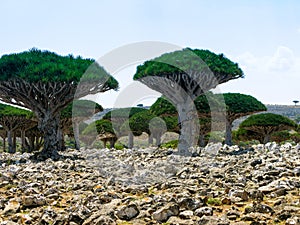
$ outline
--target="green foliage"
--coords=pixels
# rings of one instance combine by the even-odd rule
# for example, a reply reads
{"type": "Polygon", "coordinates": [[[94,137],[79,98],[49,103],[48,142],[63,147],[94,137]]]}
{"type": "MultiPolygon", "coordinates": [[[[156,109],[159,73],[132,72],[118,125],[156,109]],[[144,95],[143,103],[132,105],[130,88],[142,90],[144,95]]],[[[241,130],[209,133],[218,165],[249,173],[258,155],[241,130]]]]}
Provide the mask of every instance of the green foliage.
{"type": "Polygon", "coordinates": [[[266,111],[267,109],[264,104],[263,104],[255,98],[249,95],[242,94],[238,93],[224,93],[223,96],[227,107],[227,111],[232,112],[230,113],[248,114],[262,111],[266,111]]]}
{"type": "Polygon", "coordinates": [[[156,100],[156,101],[150,108],[150,112],[157,116],[166,115],[176,115],[178,114],[175,106],[168,100],[164,97],[161,97],[156,100]]]}
{"type": "Polygon", "coordinates": [[[74,82],[78,83],[85,72],[85,78],[92,80],[99,81],[99,78],[110,77],[107,83],[112,89],[116,89],[118,85],[117,81],[110,76],[103,68],[92,59],[84,59],[79,56],[75,58],[71,55],[65,56],[61,56],[55,53],[48,51],[43,51],[33,48],[33,49],[19,53],[4,55],[0,58],[0,81],[3,81],[11,79],[18,78],[31,82],[40,82],[38,81],[47,82],[51,81],[58,82],[74,82]]]}
{"type": "Polygon", "coordinates": [[[221,200],[218,198],[208,198],[207,203],[207,204],[215,206],[221,206],[222,204],[221,200]]]}
{"type": "Polygon", "coordinates": [[[129,118],[136,114],[137,113],[145,111],[147,111],[148,110],[143,108],[137,107],[127,107],[129,108],[124,108],[116,109],[107,113],[103,116],[103,120],[104,119],[110,120],[113,116],[113,118],[129,118]]]}
{"type": "Polygon", "coordinates": [[[291,134],[291,138],[295,143],[299,143],[300,141],[300,135],[298,132],[296,133],[291,134]]]}
{"type": "Polygon", "coordinates": [[[29,118],[33,117],[33,113],[30,111],[15,107],[5,104],[1,104],[0,102],[0,117],[5,116],[23,116],[29,118]]]}
{"type": "Polygon", "coordinates": [[[262,114],[259,114],[253,115],[249,117],[240,124],[240,127],[243,128],[248,128],[254,126],[283,126],[291,128],[296,128],[297,126],[297,124],[293,121],[286,117],[281,115],[270,113],[266,113],[262,114]]]}
{"type": "Polygon", "coordinates": [[[126,147],[124,145],[118,142],[117,142],[114,147],[115,147],[116,150],[122,150],[126,147]]]}
{"type": "Polygon", "coordinates": [[[237,78],[243,76],[243,73],[236,63],[234,63],[228,59],[222,54],[216,55],[218,54],[213,53],[208,50],[204,50],[185,48],[185,49],[164,54],[152,60],[146,62],[142,65],[138,66],[134,79],[137,80],[144,77],[149,76],[161,76],[184,73],[182,71],[200,71],[204,69],[208,66],[211,71],[215,74],[226,74],[237,78]]]}
{"type": "Polygon", "coordinates": [[[274,142],[280,143],[291,139],[291,133],[289,131],[285,130],[282,131],[274,132],[271,137],[271,141],[276,141],[274,142]]]}
{"type": "Polygon", "coordinates": [[[255,132],[251,130],[247,130],[240,127],[239,128],[239,129],[235,131],[232,132],[233,140],[236,143],[240,143],[241,141],[243,142],[247,142],[251,141],[256,140],[260,141],[262,144],[264,137],[262,135],[255,132]]]}
{"type": "MultiPolygon", "coordinates": [[[[208,91],[205,95],[201,95],[196,98],[194,102],[196,108],[199,114],[203,114],[207,115],[211,113],[211,111],[223,111],[224,107],[229,113],[243,114],[247,115],[248,114],[262,111],[266,111],[267,109],[264,104],[263,104],[255,98],[251,96],[238,93],[212,94],[214,93],[208,91]]],[[[157,99],[157,100],[150,108],[151,112],[158,116],[165,115],[177,115],[177,111],[175,106],[169,101],[164,97],[162,97],[157,99]]]]}
{"type": "Polygon", "coordinates": [[[94,102],[89,100],[75,100],[65,108],[62,110],[61,114],[61,118],[72,118],[72,116],[75,117],[88,117],[95,113],[102,111],[103,111],[103,107],[97,103],[94,102]],[[74,108],[74,112],[73,110],[74,108]]]}
{"type": "Polygon", "coordinates": [[[180,129],[178,122],[178,117],[176,116],[162,116],[160,117],[164,120],[167,130],[167,131],[172,132],[179,133],[180,129]]]}
{"type": "Polygon", "coordinates": [[[180,141],[176,140],[171,140],[173,141],[170,141],[161,145],[162,148],[169,148],[176,149],[178,146],[178,142],[180,141]]]}
{"type": "Polygon", "coordinates": [[[113,128],[112,125],[111,121],[102,119],[100,120],[98,120],[90,124],[86,127],[82,133],[84,135],[89,135],[93,134],[93,132],[96,126],[96,130],[98,134],[102,134],[109,133],[114,135],[115,133],[113,128]]]}
{"type": "Polygon", "coordinates": [[[146,133],[150,134],[150,132],[149,125],[151,120],[156,117],[155,115],[150,112],[150,110],[146,110],[142,111],[133,115],[129,120],[129,125],[131,130],[135,136],[138,136],[142,134],[142,132],[146,132],[146,133]]]}

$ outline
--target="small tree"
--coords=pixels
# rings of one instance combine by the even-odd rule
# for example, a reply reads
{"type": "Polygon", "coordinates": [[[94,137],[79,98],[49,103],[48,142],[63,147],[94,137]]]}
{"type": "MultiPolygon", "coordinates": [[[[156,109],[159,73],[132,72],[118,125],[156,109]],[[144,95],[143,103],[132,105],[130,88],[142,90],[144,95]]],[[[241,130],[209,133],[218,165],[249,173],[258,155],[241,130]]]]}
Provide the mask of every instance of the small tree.
{"type": "Polygon", "coordinates": [[[295,105],[295,106],[300,102],[298,100],[294,100],[293,102],[295,105]]]}
{"type": "Polygon", "coordinates": [[[99,112],[103,111],[103,107],[100,105],[92,101],[88,100],[75,100],[65,108],[61,113],[61,126],[63,137],[65,133],[67,133],[74,136],[75,142],[75,149],[79,150],[80,148],[79,131],[79,124],[85,120],[86,120],[92,115],[99,112]],[[72,121],[73,123],[73,130],[72,127],[72,121]]]}
{"type": "Polygon", "coordinates": [[[143,108],[137,107],[130,107],[126,108],[122,108],[113,110],[109,112],[103,116],[103,119],[111,121],[115,134],[119,137],[123,136],[128,135],[128,148],[132,148],[133,146],[133,140],[134,136],[133,132],[129,129],[129,126],[124,125],[124,123],[128,123],[128,119],[129,119],[134,115],[140,112],[146,111],[148,110],[143,108]]]}
{"type": "Polygon", "coordinates": [[[40,155],[41,159],[50,158],[56,159],[59,157],[57,151],[61,148],[59,140],[59,134],[60,114],[62,110],[76,98],[80,98],[90,94],[95,94],[109,90],[118,88],[118,82],[105,71],[98,63],[91,59],[84,59],[80,57],[75,58],[71,55],[67,56],[61,56],[51,52],[32,49],[32,50],[16,54],[5,55],[0,58],[0,100],[8,103],[18,105],[30,109],[35,115],[38,121],[38,127],[44,136],[44,147],[40,155]],[[81,79],[83,73],[85,76],[81,79]],[[77,87],[80,82],[80,88],[77,87]]]}
{"type": "Polygon", "coordinates": [[[230,80],[239,78],[243,76],[243,73],[236,63],[233,63],[222,54],[218,55],[207,50],[203,50],[186,48],[180,51],[164,54],[162,56],[146,62],[142,65],[138,66],[134,79],[139,81],[151,88],[161,93],[169,99],[177,109],[179,115],[181,127],[178,149],[180,154],[190,154],[187,149],[190,147],[197,144],[198,136],[198,118],[193,101],[199,96],[220,84],[230,80]]]}
{"type": "Polygon", "coordinates": [[[240,124],[240,128],[245,130],[250,131],[256,135],[257,136],[261,136],[263,143],[267,143],[271,140],[271,136],[273,133],[285,130],[295,129],[297,128],[297,124],[293,121],[288,118],[281,115],[269,113],[264,113],[266,114],[261,114],[253,115],[249,117],[244,121],[240,124]]]}
{"type": "Polygon", "coordinates": [[[22,147],[22,151],[25,147],[25,134],[26,130],[27,130],[34,126],[36,124],[31,119],[33,115],[30,111],[14,107],[9,105],[1,104],[0,105],[0,124],[6,132],[8,141],[8,152],[11,153],[15,153],[16,151],[16,147],[15,143],[16,133],[18,131],[20,131],[21,135],[22,147]]]}
{"type": "Polygon", "coordinates": [[[226,94],[222,94],[224,98],[226,106],[226,124],[225,143],[228,145],[232,145],[232,125],[233,121],[241,117],[242,117],[259,112],[264,111],[268,110],[267,109],[264,104],[259,101],[255,98],[249,95],[242,94],[238,93],[224,93],[226,94]]]}
{"type": "Polygon", "coordinates": [[[156,145],[159,146],[161,145],[161,136],[165,133],[167,129],[166,126],[166,122],[162,119],[154,115],[150,110],[146,110],[135,114],[129,120],[129,126],[134,135],[137,136],[141,135],[143,132],[147,133],[149,137],[148,142],[149,144],[153,144],[153,138],[157,139],[156,140],[156,145]]]}
{"type": "Polygon", "coordinates": [[[85,135],[90,136],[88,135],[93,135],[94,129],[96,126],[96,130],[98,134],[98,139],[102,141],[104,145],[105,148],[108,141],[109,143],[110,141],[110,147],[113,148],[114,148],[115,143],[117,140],[118,139],[116,134],[113,128],[112,123],[111,121],[104,119],[100,119],[90,124],[86,127],[82,133],[85,135]]]}

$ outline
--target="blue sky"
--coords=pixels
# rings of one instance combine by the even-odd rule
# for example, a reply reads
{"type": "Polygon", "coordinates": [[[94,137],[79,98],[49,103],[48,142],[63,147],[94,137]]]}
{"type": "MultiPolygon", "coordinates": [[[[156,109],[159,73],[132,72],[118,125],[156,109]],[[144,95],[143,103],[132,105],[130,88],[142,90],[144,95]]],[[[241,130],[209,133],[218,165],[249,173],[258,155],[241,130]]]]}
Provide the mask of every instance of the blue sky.
{"type": "MultiPolygon", "coordinates": [[[[1,29],[0,42],[0,55],[27,50],[33,47],[50,50],[64,55],[70,53],[96,59],[121,46],[135,42],[152,41],[161,41],[185,47],[208,49],[217,53],[223,53],[232,60],[238,62],[245,74],[245,78],[231,81],[218,87],[220,92],[238,92],[252,95],[264,103],[279,104],[292,104],[292,100],[296,99],[300,100],[299,82],[300,74],[300,2],[296,0],[292,1],[266,1],[255,0],[251,1],[216,1],[187,0],[183,1],[175,0],[152,0],[104,1],[88,0],[84,1],[68,0],[63,1],[53,0],[49,1],[31,0],[24,1],[10,0],[1,0],[0,5],[0,25],[1,29]]],[[[119,93],[110,92],[98,97],[97,101],[105,107],[111,107],[122,90],[131,84],[132,77],[135,71],[135,66],[131,66],[116,74],[116,78],[122,81],[119,93]]]]}

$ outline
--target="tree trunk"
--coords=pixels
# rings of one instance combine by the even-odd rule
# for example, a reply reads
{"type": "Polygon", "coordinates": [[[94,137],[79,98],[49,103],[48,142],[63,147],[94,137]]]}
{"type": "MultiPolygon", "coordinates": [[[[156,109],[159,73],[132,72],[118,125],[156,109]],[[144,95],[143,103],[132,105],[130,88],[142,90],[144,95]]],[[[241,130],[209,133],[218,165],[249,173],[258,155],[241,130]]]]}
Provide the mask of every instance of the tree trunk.
{"type": "Polygon", "coordinates": [[[128,139],[128,148],[131,149],[133,148],[133,144],[134,140],[133,141],[134,138],[132,132],[129,132],[128,139]]]}
{"type": "Polygon", "coordinates": [[[231,122],[227,120],[226,123],[226,129],[225,140],[225,144],[230,145],[228,146],[232,146],[232,122],[231,122]]]}
{"type": "Polygon", "coordinates": [[[26,152],[26,148],[25,135],[25,130],[23,129],[19,132],[21,132],[21,151],[22,153],[26,152]]]}
{"type": "Polygon", "coordinates": [[[6,150],[6,137],[4,137],[3,140],[3,152],[7,151],[6,150]]]}
{"type": "Polygon", "coordinates": [[[12,131],[10,130],[7,131],[8,146],[8,152],[12,154],[15,153],[14,150],[13,146],[13,142],[12,131]]]}
{"type": "Polygon", "coordinates": [[[153,134],[149,134],[148,138],[148,142],[149,146],[153,145],[153,134]]]}
{"type": "Polygon", "coordinates": [[[157,134],[155,138],[156,140],[156,146],[160,147],[161,143],[161,135],[159,134],[157,134]]]}
{"type": "Polygon", "coordinates": [[[63,131],[61,127],[59,127],[57,132],[57,136],[59,144],[59,148],[57,148],[61,151],[64,151],[66,149],[64,139],[64,135],[63,131]]]}
{"type": "Polygon", "coordinates": [[[102,141],[103,141],[104,148],[106,148],[107,143],[107,139],[103,139],[102,141]]]}
{"type": "Polygon", "coordinates": [[[74,132],[73,130],[74,134],[75,144],[75,148],[76,150],[80,150],[80,146],[79,133],[79,124],[78,122],[74,122],[74,132]]]}
{"type": "Polygon", "coordinates": [[[271,138],[271,135],[270,134],[266,134],[264,137],[263,144],[265,144],[269,142],[270,142],[271,138]]]}
{"type": "Polygon", "coordinates": [[[190,156],[192,152],[189,152],[189,148],[193,146],[196,146],[199,138],[199,124],[197,112],[194,105],[193,101],[190,102],[188,101],[184,102],[181,102],[183,103],[177,105],[177,108],[179,116],[179,123],[181,126],[179,139],[178,150],[178,154],[186,156],[190,156]]]}
{"type": "Polygon", "coordinates": [[[112,138],[110,141],[110,148],[115,148],[115,143],[116,143],[115,139],[112,138]]]}
{"type": "Polygon", "coordinates": [[[12,134],[13,134],[13,150],[15,154],[16,152],[16,137],[17,135],[15,130],[12,134]]]}
{"type": "Polygon", "coordinates": [[[59,153],[58,155],[59,148],[59,144],[58,135],[60,120],[60,115],[58,114],[54,115],[48,110],[39,118],[39,122],[38,127],[43,134],[44,136],[44,144],[43,149],[38,157],[39,159],[43,160],[49,158],[53,158],[51,159],[55,160],[59,159],[59,153]]]}
{"type": "Polygon", "coordinates": [[[200,134],[198,144],[200,147],[205,147],[206,143],[205,142],[205,134],[200,134]]]}

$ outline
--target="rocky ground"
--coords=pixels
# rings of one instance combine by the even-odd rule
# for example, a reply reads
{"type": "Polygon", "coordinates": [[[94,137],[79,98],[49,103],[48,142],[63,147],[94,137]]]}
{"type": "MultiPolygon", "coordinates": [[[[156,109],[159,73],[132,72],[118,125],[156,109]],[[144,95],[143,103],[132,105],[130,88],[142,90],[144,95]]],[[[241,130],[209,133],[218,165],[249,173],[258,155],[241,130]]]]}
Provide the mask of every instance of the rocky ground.
{"type": "Polygon", "coordinates": [[[300,223],[300,145],[294,146],[287,144],[280,146],[274,143],[269,143],[265,145],[258,145],[245,149],[241,149],[236,146],[230,147],[219,144],[211,144],[203,149],[193,149],[193,157],[183,157],[178,155],[172,150],[159,150],[152,148],[133,150],[121,150],[95,149],[76,151],[69,150],[63,153],[64,159],[57,161],[33,162],[29,160],[30,154],[19,154],[11,155],[4,153],[0,153],[0,225],[24,224],[79,225],[132,224],[140,225],[147,224],[217,224],[221,225],[234,224],[238,225],[247,224],[282,224],[291,225],[300,223]]]}

